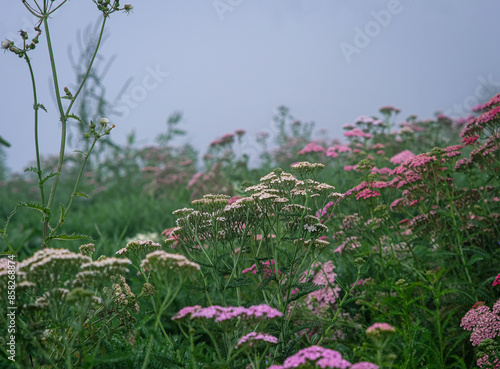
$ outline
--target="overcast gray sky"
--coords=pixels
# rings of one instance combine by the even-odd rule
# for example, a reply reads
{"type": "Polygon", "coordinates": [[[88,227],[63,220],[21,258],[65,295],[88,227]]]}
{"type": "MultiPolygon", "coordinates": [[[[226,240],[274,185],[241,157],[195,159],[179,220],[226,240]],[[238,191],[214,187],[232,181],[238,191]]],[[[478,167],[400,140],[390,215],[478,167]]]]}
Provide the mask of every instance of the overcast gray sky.
{"type": "MultiPolygon", "coordinates": [[[[102,50],[103,57],[118,57],[104,80],[111,101],[129,77],[133,78],[123,98],[114,105],[124,116],[108,118],[118,127],[112,132],[116,142],[123,143],[127,135],[134,129],[141,144],[152,144],[156,136],[165,130],[165,120],[174,110],[183,112],[185,129],[190,133],[185,139],[203,151],[213,139],[237,129],[246,129],[250,136],[263,129],[274,134],[271,118],[279,105],[287,105],[295,117],[305,121],[315,121],[317,129],[326,128],[331,136],[342,137],[342,126],[361,115],[376,115],[380,106],[392,105],[401,109],[401,121],[412,113],[426,119],[439,110],[456,117],[462,115],[477,102],[483,102],[500,90],[500,50],[498,46],[500,2],[495,0],[372,0],[368,1],[306,0],[187,0],[181,1],[129,0],[134,7],[132,15],[114,13],[107,25],[108,38],[102,50]]],[[[11,53],[0,53],[0,69],[3,73],[0,84],[0,135],[13,145],[6,150],[10,170],[21,171],[34,157],[32,91],[26,63],[11,53]]],[[[67,56],[67,48],[76,42],[76,32],[95,22],[101,16],[91,0],[71,1],[54,14],[51,25],[60,85],[71,85],[76,81],[67,56]]],[[[45,38],[43,33],[40,44],[31,56],[38,84],[39,99],[49,110],[40,114],[42,153],[57,153],[59,143],[59,124],[54,101],[50,96],[50,77],[45,38]]],[[[19,42],[18,29],[28,29],[33,20],[20,1],[9,1],[0,14],[0,39],[7,38],[19,42]]]]}

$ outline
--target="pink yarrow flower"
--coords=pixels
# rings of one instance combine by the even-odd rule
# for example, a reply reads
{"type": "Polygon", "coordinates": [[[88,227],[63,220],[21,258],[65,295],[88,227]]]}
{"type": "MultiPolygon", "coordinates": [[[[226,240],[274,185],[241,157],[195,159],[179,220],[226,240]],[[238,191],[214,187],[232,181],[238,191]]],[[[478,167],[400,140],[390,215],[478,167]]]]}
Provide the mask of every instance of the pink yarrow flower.
{"type": "Polygon", "coordinates": [[[358,128],[355,128],[351,130],[344,133],[344,136],[349,137],[359,137],[370,138],[374,137],[371,134],[363,132],[362,130],[358,128]]]}
{"type": "Polygon", "coordinates": [[[415,157],[415,154],[408,150],[405,150],[401,152],[392,157],[390,160],[393,164],[398,164],[402,163],[411,158],[415,157]]]}
{"type": "Polygon", "coordinates": [[[264,304],[261,305],[255,305],[248,308],[242,307],[231,307],[233,306],[223,307],[215,305],[203,308],[198,305],[181,309],[171,320],[179,320],[184,318],[195,319],[214,319],[216,323],[236,319],[271,319],[284,316],[279,310],[278,310],[264,304]]]}
{"type": "Polygon", "coordinates": [[[378,192],[367,188],[363,190],[356,194],[356,200],[363,199],[367,199],[373,197],[378,197],[382,195],[378,192]]]}
{"type": "Polygon", "coordinates": [[[493,286],[500,285],[500,274],[498,274],[495,279],[492,285],[493,286]]]}
{"type": "Polygon", "coordinates": [[[476,303],[465,315],[462,319],[460,326],[463,328],[472,332],[470,339],[474,347],[478,345],[484,340],[488,338],[494,339],[496,337],[500,335],[500,298],[493,306],[492,310],[482,302],[480,304],[476,303]]]}
{"type": "Polygon", "coordinates": [[[244,345],[246,343],[248,343],[248,346],[252,347],[255,341],[262,341],[274,344],[278,344],[278,338],[275,337],[269,334],[265,333],[250,332],[250,333],[244,336],[240,339],[235,347],[237,349],[244,345]]]}
{"type": "Polygon", "coordinates": [[[308,144],[303,149],[298,152],[299,156],[300,155],[312,152],[325,152],[325,149],[321,146],[313,142],[312,142],[308,144]]]}
{"type": "Polygon", "coordinates": [[[303,349],[298,352],[294,355],[287,358],[282,365],[273,365],[268,369],[285,369],[298,368],[307,365],[313,365],[318,368],[345,369],[349,368],[351,364],[346,360],[342,358],[341,354],[337,351],[317,346],[311,346],[311,347],[303,349]]]}
{"type": "Polygon", "coordinates": [[[386,334],[392,334],[396,333],[396,329],[394,327],[387,323],[383,322],[379,323],[376,323],[371,326],[367,328],[366,333],[367,335],[378,336],[386,334]]]}

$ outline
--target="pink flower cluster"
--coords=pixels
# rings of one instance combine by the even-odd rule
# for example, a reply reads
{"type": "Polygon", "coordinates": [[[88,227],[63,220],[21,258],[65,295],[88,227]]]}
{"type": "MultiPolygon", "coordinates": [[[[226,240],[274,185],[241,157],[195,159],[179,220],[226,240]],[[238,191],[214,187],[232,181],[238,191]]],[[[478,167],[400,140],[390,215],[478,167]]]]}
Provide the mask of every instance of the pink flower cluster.
{"type": "Polygon", "coordinates": [[[371,326],[366,330],[366,334],[368,335],[372,335],[377,336],[381,334],[392,334],[396,332],[396,330],[394,327],[387,323],[381,322],[383,323],[376,323],[371,326]]]}
{"type": "Polygon", "coordinates": [[[339,296],[340,289],[337,285],[335,280],[337,275],[334,271],[335,267],[332,261],[329,261],[323,264],[318,263],[321,268],[313,278],[312,283],[319,285],[325,285],[324,289],[319,290],[312,292],[306,296],[305,301],[310,310],[314,311],[319,315],[321,309],[328,308],[335,303],[339,296]]]}
{"type": "Polygon", "coordinates": [[[312,152],[325,152],[325,149],[321,146],[313,142],[307,144],[303,149],[298,152],[299,156],[300,155],[312,152]]]}
{"type": "Polygon", "coordinates": [[[226,134],[219,138],[211,142],[210,145],[211,147],[218,146],[224,146],[230,144],[232,144],[234,141],[234,134],[230,133],[231,134],[226,134]]]}
{"type": "Polygon", "coordinates": [[[354,129],[348,131],[344,133],[344,136],[349,137],[361,137],[368,138],[368,139],[373,137],[370,133],[366,133],[362,131],[362,130],[358,128],[354,128],[354,129]]]}
{"type": "MultiPolygon", "coordinates": [[[[264,275],[263,278],[268,278],[272,273],[276,274],[276,270],[273,267],[271,271],[271,265],[275,265],[275,262],[272,258],[270,261],[266,261],[261,263],[262,265],[262,270],[264,271],[264,275]]],[[[253,274],[257,274],[257,268],[256,264],[253,264],[252,266],[243,270],[242,274],[250,273],[249,272],[253,274]]],[[[278,273],[281,274],[281,271],[278,270],[278,273]]]]}
{"type": "Polygon", "coordinates": [[[392,157],[390,160],[393,164],[399,164],[404,162],[416,156],[415,154],[408,150],[405,150],[401,152],[392,157]]]}
{"type": "Polygon", "coordinates": [[[462,319],[460,326],[467,330],[472,331],[471,340],[473,346],[480,344],[485,339],[490,338],[492,339],[500,335],[500,298],[493,306],[492,312],[489,307],[484,305],[484,303],[479,305],[475,304],[465,315],[462,319]]]}
{"type": "Polygon", "coordinates": [[[311,347],[303,349],[298,352],[294,355],[287,358],[282,365],[273,365],[268,369],[283,369],[298,368],[304,365],[313,365],[320,368],[331,368],[346,369],[351,366],[350,362],[342,358],[341,354],[337,351],[317,346],[311,346],[311,347]]]}
{"type": "Polygon", "coordinates": [[[186,307],[180,310],[171,320],[179,320],[185,318],[190,318],[191,320],[200,318],[205,319],[215,319],[215,322],[221,322],[236,319],[271,319],[284,316],[281,312],[265,304],[255,305],[248,308],[242,307],[223,307],[215,305],[203,308],[199,305],[186,307]]]}
{"type": "Polygon", "coordinates": [[[235,348],[237,349],[244,345],[244,344],[248,342],[248,346],[252,347],[255,341],[264,341],[269,343],[276,344],[278,343],[278,339],[270,334],[264,333],[250,332],[239,340],[235,348]]]}
{"type": "Polygon", "coordinates": [[[373,197],[378,197],[382,195],[378,192],[367,188],[361,191],[356,194],[356,200],[365,199],[367,199],[373,197]]]}

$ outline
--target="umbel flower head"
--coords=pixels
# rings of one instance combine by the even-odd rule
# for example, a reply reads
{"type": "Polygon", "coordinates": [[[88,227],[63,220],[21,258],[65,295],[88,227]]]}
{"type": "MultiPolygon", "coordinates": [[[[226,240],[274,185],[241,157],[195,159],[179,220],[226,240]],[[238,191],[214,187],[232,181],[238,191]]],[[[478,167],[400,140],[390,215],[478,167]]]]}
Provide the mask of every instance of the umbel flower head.
{"type": "Polygon", "coordinates": [[[142,258],[147,254],[151,252],[155,251],[161,248],[160,244],[157,243],[151,240],[134,240],[127,243],[126,247],[121,249],[116,252],[117,255],[121,255],[126,257],[130,257],[134,254],[142,258]]]}
{"type": "Polygon", "coordinates": [[[264,333],[250,332],[239,340],[235,348],[237,349],[246,346],[252,347],[255,343],[261,342],[265,342],[273,344],[277,344],[278,343],[278,339],[270,334],[264,333]]]}
{"type": "Polygon", "coordinates": [[[200,270],[200,265],[189,260],[185,256],[178,254],[174,254],[168,253],[162,250],[158,250],[148,254],[145,259],[141,261],[141,266],[144,270],[157,272],[159,274],[165,274],[171,271],[188,274],[200,270]]]}
{"type": "Polygon", "coordinates": [[[280,311],[265,304],[260,305],[255,305],[247,308],[243,307],[231,307],[233,306],[223,307],[215,305],[203,308],[199,305],[187,307],[180,310],[172,319],[173,320],[189,319],[193,320],[200,319],[213,319],[217,322],[221,322],[244,319],[245,320],[265,320],[282,317],[283,315],[280,311]]]}
{"type": "Polygon", "coordinates": [[[303,349],[298,352],[294,355],[287,358],[282,365],[273,365],[268,368],[271,369],[287,369],[307,367],[320,368],[343,369],[349,368],[351,364],[346,360],[342,358],[341,354],[337,351],[321,347],[322,346],[311,346],[311,347],[303,349]]]}
{"type": "Polygon", "coordinates": [[[30,257],[19,263],[19,273],[24,276],[28,280],[34,283],[38,286],[44,285],[50,288],[55,287],[60,287],[62,283],[69,282],[79,271],[82,265],[92,261],[89,257],[78,253],[74,253],[66,249],[57,249],[47,248],[36,252],[30,257]]]}
{"type": "Polygon", "coordinates": [[[396,333],[396,329],[394,327],[387,323],[375,323],[366,330],[367,335],[372,337],[389,336],[395,333],[396,333]]]}

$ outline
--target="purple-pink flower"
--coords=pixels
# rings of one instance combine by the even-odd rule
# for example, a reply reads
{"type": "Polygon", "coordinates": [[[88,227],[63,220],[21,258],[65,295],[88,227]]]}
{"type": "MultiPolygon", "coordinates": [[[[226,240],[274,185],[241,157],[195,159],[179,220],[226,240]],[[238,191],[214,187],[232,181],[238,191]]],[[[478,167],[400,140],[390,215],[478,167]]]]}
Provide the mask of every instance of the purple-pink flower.
{"type": "Polygon", "coordinates": [[[478,345],[485,339],[490,338],[492,339],[500,335],[500,298],[493,306],[492,312],[489,307],[483,304],[475,304],[465,315],[462,319],[460,326],[467,330],[472,331],[470,340],[474,346],[478,345]]]}
{"type": "Polygon", "coordinates": [[[277,344],[278,343],[278,339],[270,334],[264,333],[250,332],[239,340],[236,346],[236,350],[242,346],[246,343],[248,342],[248,346],[252,347],[255,341],[262,341],[270,343],[277,344]]]}
{"type": "Polygon", "coordinates": [[[405,150],[393,156],[390,160],[393,164],[398,164],[402,163],[411,158],[415,157],[415,154],[408,150],[405,150]]]}
{"type": "Polygon", "coordinates": [[[354,128],[354,129],[348,131],[344,133],[344,136],[349,137],[359,137],[370,138],[374,137],[371,134],[363,132],[362,130],[358,128],[354,128]]]}
{"type": "Polygon", "coordinates": [[[325,149],[321,146],[313,142],[312,142],[308,144],[303,148],[303,149],[298,152],[299,155],[308,153],[313,152],[325,152],[325,149]]]}
{"type": "Polygon", "coordinates": [[[366,334],[368,335],[377,336],[387,334],[392,334],[396,332],[395,328],[389,324],[384,322],[380,322],[382,323],[376,323],[371,326],[366,330],[366,334]]]}
{"type": "Polygon", "coordinates": [[[198,305],[181,309],[171,320],[179,320],[184,318],[195,319],[201,318],[204,319],[213,319],[217,322],[219,322],[236,319],[271,319],[279,317],[283,315],[280,311],[264,304],[260,305],[255,305],[247,308],[243,307],[231,307],[233,306],[223,307],[215,305],[203,308],[198,305]]]}
{"type": "Polygon", "coordinates": [[[320,368],[343,369],[349,368],[351,364],[346,360],[342,358],[341,354],[337,351],[317,346],[311,346],[311,347],[303,349],[298,352],[294,355],[287,358],[282,365],[273,365],[268,369],[285,369],[298,368],[305,364],[313,365],[320,368]]]}

